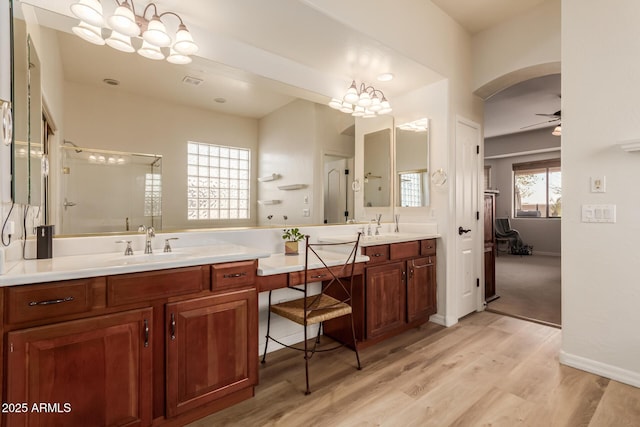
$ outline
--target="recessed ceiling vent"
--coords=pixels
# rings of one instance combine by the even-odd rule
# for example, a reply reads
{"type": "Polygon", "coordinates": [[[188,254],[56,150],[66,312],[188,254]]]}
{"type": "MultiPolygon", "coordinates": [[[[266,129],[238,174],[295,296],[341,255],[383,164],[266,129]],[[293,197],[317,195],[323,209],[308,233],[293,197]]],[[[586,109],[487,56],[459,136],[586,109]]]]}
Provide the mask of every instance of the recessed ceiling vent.
{"type": "Polygon", "coordinates": [[[189,76],[185,76],[182,81],[183,83],[195,86],[198,86],[203,83],[203,80],[198,78],[189,76]]]}

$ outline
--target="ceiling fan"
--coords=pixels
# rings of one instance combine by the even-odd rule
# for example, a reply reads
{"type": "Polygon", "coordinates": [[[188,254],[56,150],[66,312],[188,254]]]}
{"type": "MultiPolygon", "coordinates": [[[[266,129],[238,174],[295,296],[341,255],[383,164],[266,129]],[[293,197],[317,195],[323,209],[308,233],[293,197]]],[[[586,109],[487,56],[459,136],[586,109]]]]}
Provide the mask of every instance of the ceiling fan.
{"type": "Polygon", "coordinates": [[[549,118],[549,120],[525,126],[520,128],[521,129],[525,129],[531,127],[536,126],[547,123],[551,123],[556,122],[561,120],[561,110],[559,110],[554,113],[550,114],[539,113],[535,115],[537,116],[541,116],[549,118]]]}

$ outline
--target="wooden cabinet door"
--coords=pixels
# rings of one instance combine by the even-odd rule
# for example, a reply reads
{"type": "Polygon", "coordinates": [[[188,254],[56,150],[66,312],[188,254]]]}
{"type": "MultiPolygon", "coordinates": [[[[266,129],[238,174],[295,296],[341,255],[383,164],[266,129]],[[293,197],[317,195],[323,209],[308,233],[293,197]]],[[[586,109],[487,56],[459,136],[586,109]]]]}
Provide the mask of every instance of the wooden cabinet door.
{"type": "Polygon", "coordinates": [[[167,416],[171,417],[234,392],[257,384],[258,350],[258,319],[257,294],[255,289],[249,289],[169,304],[166,306],[167,338],[167,416]]]}
{"type": "Polygon", "coordinates": [[[437,309],[436,292],[436,256],[428,256],[426,257],[412,259],[407,261],[407,321],[410,322],[417,319],[427,318],[432,314],[436,313],[437,309]]]}
{"type": "Polygon", "coordinates": [[[8,333],[7,389],[6,402],[25,402],[28,407],[27,413],[7,415],[6,426],[146,426],[152,423],[152,348],[150,328],[152,321],[152,309],[148,308],[21,330],[8,333]]]}
{"type": "Polygon", "coordinates": [[[368,339],[378,336],[403,325],[406,317],[406,304],[405,273],[404,262],[394,262],[374,267],[368,267],[366,273],[366,333],[368,339]]]}

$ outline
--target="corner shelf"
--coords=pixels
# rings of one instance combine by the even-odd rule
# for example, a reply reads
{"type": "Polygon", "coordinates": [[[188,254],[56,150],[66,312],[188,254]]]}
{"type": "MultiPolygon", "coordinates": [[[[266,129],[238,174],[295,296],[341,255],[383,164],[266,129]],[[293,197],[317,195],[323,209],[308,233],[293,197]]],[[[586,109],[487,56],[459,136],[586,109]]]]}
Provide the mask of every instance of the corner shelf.
{"type": "Polygon", "coordinates": [[[269,205],[280,204],[281,202],[281,200],[258,200],[258,203],[262,205],[269,205]]]}
{"type": "Polygon", "coordinates": [[[259,182],[264,182],[276,180],[276,179],[280,178],[280,175],[278,173],[274,173],[272,174],[260,177],[258,179],[259,182]]]}
{"type": "Polygon", "coordinates": [[[637,140],[632,140],[626,141],[618,145],[624,151],[629,152],[633,152],[640,151],[640,139],[635,139],[637,140]]]}
{"type": "Polygon", "coordinates": [[[290,185],[286,185],[278,186],[278,189],[283,190],[294,190],[301,189],[306,187],[306,184],[292,184],[290,185]]]}

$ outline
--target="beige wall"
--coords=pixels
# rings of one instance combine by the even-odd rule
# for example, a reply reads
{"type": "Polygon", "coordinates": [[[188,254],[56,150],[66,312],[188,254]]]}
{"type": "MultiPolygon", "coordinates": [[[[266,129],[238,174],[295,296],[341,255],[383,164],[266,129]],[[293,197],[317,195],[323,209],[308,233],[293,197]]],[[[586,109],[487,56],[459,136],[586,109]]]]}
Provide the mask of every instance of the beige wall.
{"type": "Polygon", "coordinates": [[[582,1],[562,0],[562,85],[563,121],[562,152],[563,184],[562,253],[563,335],[561,360],[565,363],[607,376],[640,387],[640,336],[637,331],[640,320],[640,289],[638,278],[639,252],[638,248],[640,200],[637,184],[640,180],[640,159],[637,154],[623,152],[617,146],[621,141],[640,138],[640,55],[640,38],[638,32],[639,1],[633,0],[620,0],[613,3],[603,0],[582,1]],[[613,204],[618,208],[616,224],[595,224],[581,222],[581,207],[586,204],[613,204]],[[606,176],[606,193],[591,193],[589,183],[591,176],[606,176]]]}

